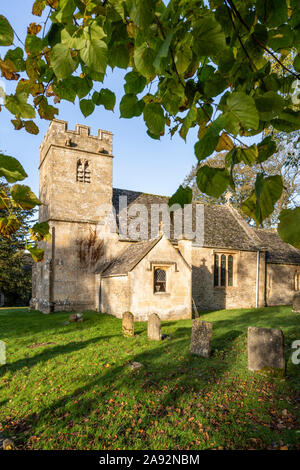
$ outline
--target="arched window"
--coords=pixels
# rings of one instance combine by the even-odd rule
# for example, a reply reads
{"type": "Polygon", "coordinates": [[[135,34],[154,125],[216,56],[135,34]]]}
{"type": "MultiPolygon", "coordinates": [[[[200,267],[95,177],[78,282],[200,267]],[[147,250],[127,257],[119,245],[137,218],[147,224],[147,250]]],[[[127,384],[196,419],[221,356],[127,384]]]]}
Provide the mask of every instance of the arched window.
{"type": "Polygon", "coordinates": [[[214,254],[214,287],[225,287],[229,286],[230,287],[234,285],[234,256],[226,254],[214,254]]]}
{"type": "Polygon", "coordinates": [[[219,255],[215,254],[214,257],[214,286],[219,286],[219,255]]]}
{"type": "Polygon", "coordinates": [[[228,286],[233,286],[233,257],[234,256],[230,255],[228,257],[228,286]]]}
{"type": "Polygon", "coordinates": [[[158,268],[154,270],[154,292],[166,292],[166,272],[164,269],[158,268]]]}
{"type": "Polygon", "coordinates": [[[76,181],[81,182],[83,182],[84,178],[84,172],[83,165],[81,160],[78,160],[77,163],[76,177],[76,181]]]}
{"type": "Polygon", "coordinates": [[[223,254],[221,257],[221,286],[224,287],[225,287],[226,283],[226,256],[223,254]]]}

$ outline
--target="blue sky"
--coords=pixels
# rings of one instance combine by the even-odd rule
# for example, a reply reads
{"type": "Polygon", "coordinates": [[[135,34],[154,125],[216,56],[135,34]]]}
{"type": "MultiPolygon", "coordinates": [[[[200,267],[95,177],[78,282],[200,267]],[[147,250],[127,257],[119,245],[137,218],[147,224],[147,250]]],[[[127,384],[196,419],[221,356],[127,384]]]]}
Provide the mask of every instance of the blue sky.
{"type": "MultiPolygon", "coordinates": [[[[127,71],[115,71],[113,73],[109,71],[103,86],[111,89],[116,93],[117,103],[114,112],[107,111],[102,107],[97,107],[91,116],[85,118],[80,111],[78,101],[74,105],[66,101],[62,101],[58,106],[60,111],[58,118],[69,122],[69,128],[73,130],[76,123],[81,123],[91,126],[92,134],[96,134],[99,128],[109,130],[114,133],[114,174],[113,181],[115,187],[123,188],[165,195],[170,195],[174,193],[196,161],[194,154],[194,144],[197,139],[196,130],[192,129],[189,134],[186,143],[178,136],[174,136],[171,141],[170,135],[166,135],[159,141],[151,139],[146,132],[146,127],[142,117],[130,119],[119,119],[119,102],[124,93],[122,79],[127,71]]],[[[25,130],[15,131],[10,121],[12,117],[7,110],[3,109],[0,115],[0,150],[4,153],[18,158],[28,174],[28,178],[23,182],[30,185],[34,191],[38,194],[38,177],[39,147],[50,122],[38,119],[37,123],[40,129],[39,136],[28,135],[25,130]]],[[[34,21],[38,23],[40,18],[31,16],[32,0],[12,0],[8,2],[2,2],[0,13],[7,17],[20,38],[24,40],[26,36],[26,28],[29,23],[34,21]]],[[[5,82],[7,94],[13,91],[15,82],[5,82]]],[[[100,83],[95,85],[97,90],[101,87],[100,83]]],[[[15,44],[20,45],[16,38],[15,44]]],[[[0,50],[1,57],[4,52],[0,50]]]]}

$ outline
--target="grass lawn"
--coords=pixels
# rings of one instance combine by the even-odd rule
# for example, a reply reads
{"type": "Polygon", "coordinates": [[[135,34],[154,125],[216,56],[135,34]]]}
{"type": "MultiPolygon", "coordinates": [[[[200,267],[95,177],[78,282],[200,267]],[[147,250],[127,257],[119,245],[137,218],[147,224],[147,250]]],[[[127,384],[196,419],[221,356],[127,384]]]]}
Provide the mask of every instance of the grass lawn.
{"type": "Polygon", "coordinates": [[[0,338],[7,343],[7,365],[0,367],[0,421],[4,435],[14,438],[18,449],[214,449],[218,448],[229,449],[300,449],[300,365],[291,364],[291,343],[300,337],[300,316],[292,313],[290,307],[221,311],[202,314],[200,318],[213,322],[213,351],[210,360],[189,355],[191,320],[163,322],[162,331],[172,337],[161,342],[147,341],[147,323],[135,323],[136,337],[124,338],[121,333],[121,320],[107,315],[85,312],[83,323],[62,324],[69,318],[65,312],[46,315],[23,308],[15,309],[0,309],[0,338]],[[247,371],[247,326],[281,327],[285,335],[287,367],[286,379],[264,377],[247,371]],[[128,365],[132,360],[145,364],[140,372],[132,372],[128,365]]]}

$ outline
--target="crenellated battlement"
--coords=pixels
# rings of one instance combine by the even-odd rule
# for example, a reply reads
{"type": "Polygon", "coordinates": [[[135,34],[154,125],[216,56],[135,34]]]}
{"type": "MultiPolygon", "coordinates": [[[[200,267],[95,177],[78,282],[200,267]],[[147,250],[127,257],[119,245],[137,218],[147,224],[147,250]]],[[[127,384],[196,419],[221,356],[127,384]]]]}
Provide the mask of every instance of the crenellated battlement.
{"type": "Polygon", "coordinates": [[[98,136],[91,135],[91,128],[88,126],[76,123],[75,130],[68,129],[68,122],[62,120],[54,119],[51,122],[40,147],[41,163],[46,155],[51,145],[67,148],[71,148],[73,150],[79,150],[103,155],[112,156],[112,146],[113,134],[109,131],[98,129],[98,136]]]}

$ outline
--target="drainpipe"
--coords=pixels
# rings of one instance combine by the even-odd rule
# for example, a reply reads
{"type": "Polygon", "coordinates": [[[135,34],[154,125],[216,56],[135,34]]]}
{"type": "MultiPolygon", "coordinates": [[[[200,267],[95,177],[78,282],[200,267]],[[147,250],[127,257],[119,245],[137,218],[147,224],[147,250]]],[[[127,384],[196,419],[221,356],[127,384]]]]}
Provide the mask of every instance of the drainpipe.
{"type": "Polygon", "coordinates": [[[260,252],[258,249],[257,254],[257,264],[256,281],[256,308],[258,308],[259,302],[259,277],[260,259],[260,252]]]}

